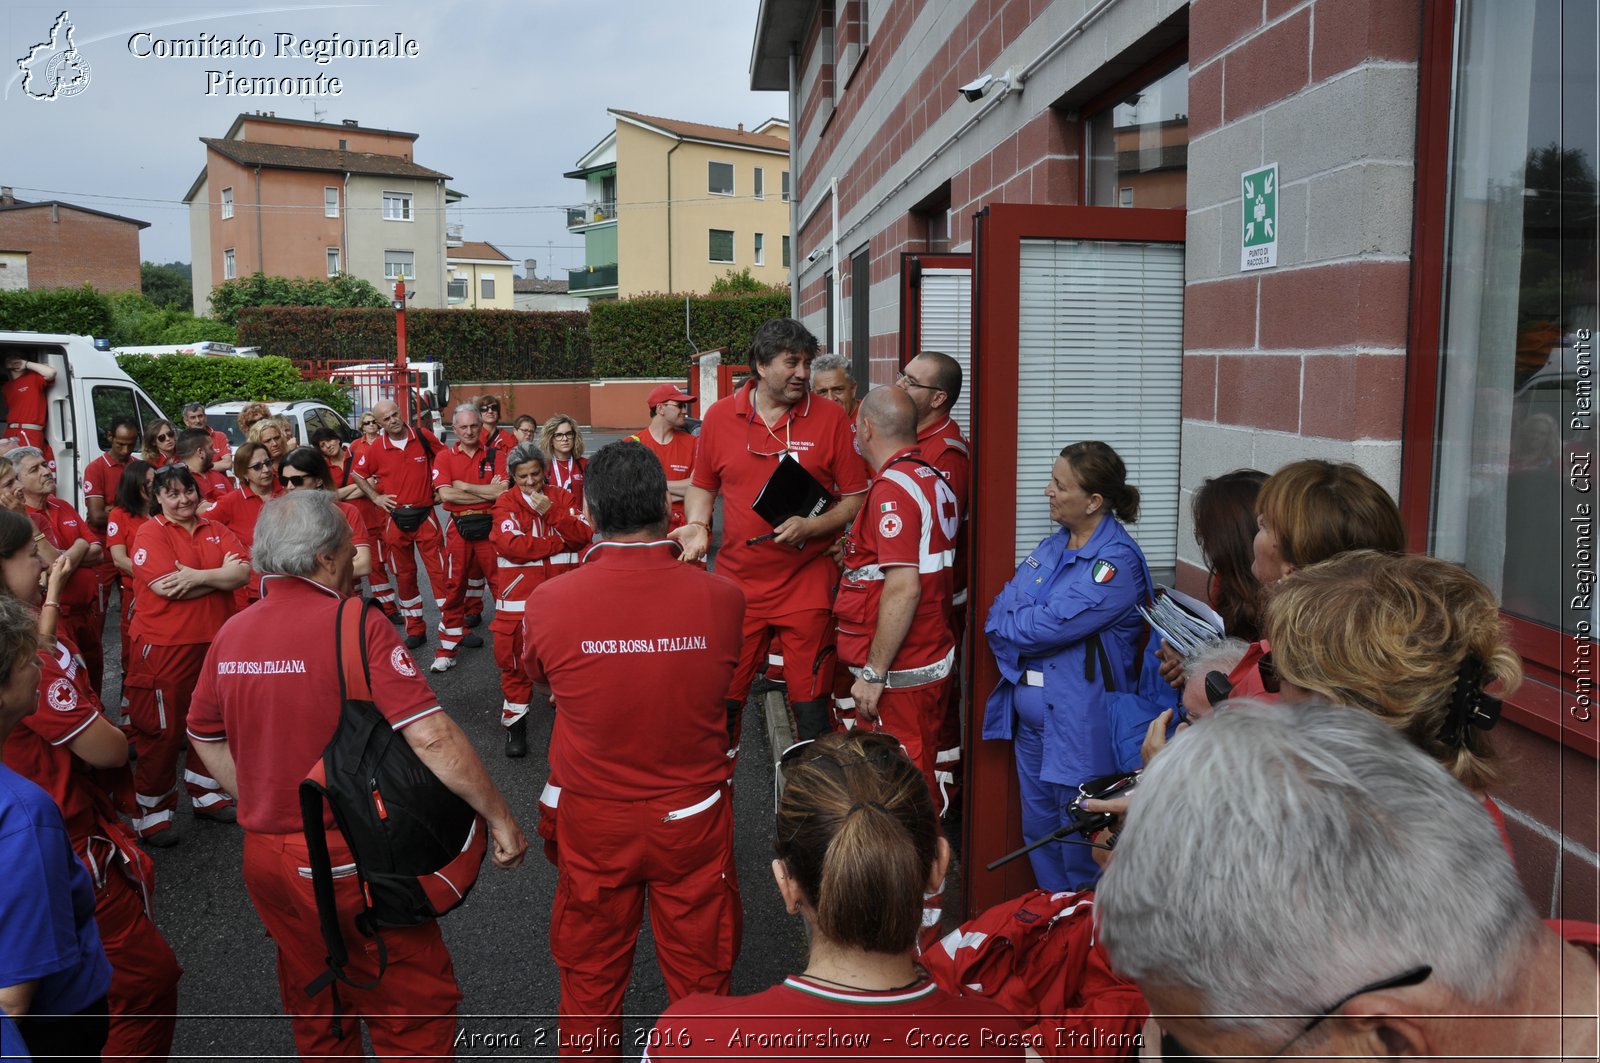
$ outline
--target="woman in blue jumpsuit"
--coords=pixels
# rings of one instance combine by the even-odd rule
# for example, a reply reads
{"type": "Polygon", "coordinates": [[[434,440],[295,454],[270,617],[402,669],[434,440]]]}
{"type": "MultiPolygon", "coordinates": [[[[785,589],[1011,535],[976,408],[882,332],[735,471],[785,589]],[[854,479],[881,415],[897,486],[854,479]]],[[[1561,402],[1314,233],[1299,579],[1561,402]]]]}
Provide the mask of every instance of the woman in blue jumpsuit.
{"type": "MultiPolygon", "coordinates": [[[[1122,525],[1138,520],[1139,490],[1126,483],[1126,465],[1111,447],[1096,440],[1066,446],[1054,464],[1046,495],[1059,530],[1039,544],[995,600],[984,629],[1002,678],[986,704],[983,738],[1013,740],[1021,793],[1023,837],[1030,843],[1061,827],[1080,783],[1115,770],[1110,724],[1104,703],[1107,663],[1116,690],[1130,690],[1145,625],[1135,607],[1150,596],[1150,581],[1144,556],[1122,525]],[[1096,635],[1105,656],[1091,652],[1096,635]]],[[[1029,854],[1039,886],[1052,892],[1089,887],[1099,873],[1088,847],[1067,842],[1045,845],[1029,854]]]]}

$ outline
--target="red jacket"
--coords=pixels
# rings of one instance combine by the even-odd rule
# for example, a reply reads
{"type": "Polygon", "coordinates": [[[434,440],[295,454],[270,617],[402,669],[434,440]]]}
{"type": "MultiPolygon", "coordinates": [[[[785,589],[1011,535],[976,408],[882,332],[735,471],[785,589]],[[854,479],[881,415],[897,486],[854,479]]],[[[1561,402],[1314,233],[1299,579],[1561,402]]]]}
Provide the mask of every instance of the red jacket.
{"type": "Polygon", "coordinates": [[[494,506],[490,540],[499,556],[494,584],[496,597],[495,616],[497,626],[503,615],[512,629],[520,620],[528,597],[540,583],[578,564],[578,552],[590,542],[593,534],[569,492],[547,483],[542,492],[552,502],[548,511],[541,516],[530,504],[520,488],[515,486],[501,494],[494,506]]]}

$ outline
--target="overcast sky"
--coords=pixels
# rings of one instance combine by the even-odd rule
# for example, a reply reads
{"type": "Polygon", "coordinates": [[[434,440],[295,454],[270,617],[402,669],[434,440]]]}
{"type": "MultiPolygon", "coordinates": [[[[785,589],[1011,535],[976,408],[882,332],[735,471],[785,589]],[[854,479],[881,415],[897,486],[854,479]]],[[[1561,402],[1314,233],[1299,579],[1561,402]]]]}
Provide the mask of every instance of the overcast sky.
{"type": "Polygon", "coordinates": [[[41,102],[24,93],[18,61],[49,36],[63,6],[7,1],[1,16],[0,180],[24,200],[57,198],[151,222],[142,235],[142,258],[158,262],[190,260],[187,214],[180,202],[205,162],[199,136],[221,137],[238,114],[255,110],[336,124],[343,119],[416,133],[415,162],[451,175],[450,186],[469,196],[449,217],[465,223],[465,238],[493,242],[515,260],[535,258],[544,278],[583,263],[582,239],[566,233],[564,205],[583,202],[582,183],[560,176],[612,128],[608,107],[729,126],[787,116],[787,95],[747,89],[757,0],[612,0],[609,4],[568,0],[480,0],[470,3],[388,0],[381,4],[237,4],[238,13],[225,13],[223,3],[72,3],[67,9],[90,80],[79,94],[41,102]],[[279,33],[299,39],[406,37],[416,42],[416,58],[335,58],[326,64],[276,55],[279,33]],[[257,97],[208,92],[208,69],[249,77],[338,77],[340,96],[257,97]],[[153,41],[194,40],[202,36],[259,41],[264,57],[138,58],[153,41]]]}

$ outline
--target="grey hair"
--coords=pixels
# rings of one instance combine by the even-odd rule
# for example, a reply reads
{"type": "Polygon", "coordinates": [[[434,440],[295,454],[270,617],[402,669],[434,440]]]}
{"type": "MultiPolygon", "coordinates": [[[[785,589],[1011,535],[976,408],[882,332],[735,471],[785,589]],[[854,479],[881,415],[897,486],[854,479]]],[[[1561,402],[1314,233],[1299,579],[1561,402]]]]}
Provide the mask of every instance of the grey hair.
{"type": "Polygon", "coordinates": [[[1236,667],[1249,650],[1249,644],[1239,638],[1226,638],[1219,641],[1204,645],[1184,659],[1184,671],[1186,676],[1204,676],[1211,671],[1219,671],[1226,675],[1236,667]]]}
{"type": "Polygon", "coordinates": [[[21,446],[11,449],[5,456],[12,462],[14,469],[20,471],[21,462],[29,457],[38,457],[42,462],[46,460],[41,449],[33,446],[21,446]]]}
{"type": "Polygon", "coordinates": [[[453,424],[456,417],[465,411],[481,417],[481,413],[476,404],[469,402],[464,402],[457,405],[452,412],[451,423],[453,424]]]}
{"type": "Polygon", "coordinates": [[[1367,712],[1315,702],[1294,707],[1240,700],[1179,735],[1143,775],[1116,852],[1096,890],[1097,927],[1117,971],[1145,986],[1191,990],[1218,1028],[1247,1028],[1263,1040],[1288,1038],[1302,1029],[1300,1015],[1370,982],[1430,964],[1435,982],[1476,1006],[1498,1002],[1515,987],[1517,967],[1541,929],[1492,819],[1477,798],[1402,736],[1367,712]]]}
{"type": "Polygon", "coordinates": [[[521,465],[530,461],[538,461],[545,470],[549,470],[549,461],[545,453],[535,442],[524,442],[516,445],[508,454],[506,460],[505,470],[508,475],[514,475],[515,469],[521,465]]]}
{"type": "Polygon", "coordinates": [[[811,368],[812,374],[837,370],[844,371],[848,377],[850,373],[850,362],[841,354],[834,352],[820,354],[812,361],[811,368]]]}
{"type": "Polygon", "coordinates": [[[332,493],[318,490],[303,490],[288,493],[268,501],[262,510],[256,524],[251,554],[252,567],[263,574],[308,576],[316,570],[318,556],[334,553],[350,533],[348,521],[336,505],[332,493]]]}

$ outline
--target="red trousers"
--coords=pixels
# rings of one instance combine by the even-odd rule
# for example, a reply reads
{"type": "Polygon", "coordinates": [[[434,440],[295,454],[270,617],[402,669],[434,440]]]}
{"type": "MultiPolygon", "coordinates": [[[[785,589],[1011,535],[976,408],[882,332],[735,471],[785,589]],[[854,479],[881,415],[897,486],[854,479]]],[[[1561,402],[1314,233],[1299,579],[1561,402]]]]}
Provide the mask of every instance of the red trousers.
{"type": "Polygon", "coordinates": [[[742,909],[733,854],[733,822],[730,790],[721,786],[708,795],[700,789],[676,791],[665,797],[635,801],[602,799],[561,792],[555,842],[558,879],[551,920],[550,947],[561,977],[557,1040],[561,1057],[621,1057],[621,1006],[630,975],[645,904],[648,900],[659,965],[671,1003],[697,991],[728,995],[742,934],[742,909]]]}
{"type": "Polygon", "coordinates": [[[942,801],[935,773],[938,731],[943,715],[949,681],[948,677],[938,681],[907,689],[884,689],[878,703],[879,720],[875,727],[858,717],[858,729],[887,732],[899,739],[908,756],[919,768],[927,781],[936,811],[941,807],[942,801]]]}
{"type": "Polygon", "coordinates": [[[501,673],[501,682],[504,698],[502,713],[502,724],[508,726],[526,714],[532,694],[532,682],[523,665],[525,642],[520,613],[502,613],[498,610],[491,624],[493,655],[501,673]]]}
{"type": "Polygon", "coordinates": [[[143,894],[119,869],[111,866],[96,896],[96,920],[113,975],[107,1000],[110,1013],[110,1032],[102,1056],[107,1061],[129,1058],[166,1060],[171,1051],[178,1003],[178,983],[183,971],[169,945],[145,910],[143,894]]]}
{"type": "Polygon", "coordinates": [[[404,532],[391,520],[384,529],[383,537],[388,549],[386,561],[393,576],[400,608],[408,635],[425,635],[421,595],[418,582],[416,557],[412,550],[420,553],[437,606],[442,608],[447,587],[442,534],[436,514],[432,513],[412,532],[404,532]]]}
{"type": "MultiPolygon", "coordinates": [[[[340,983],[337,990],[345,1018],[342,1038],[333,1037],[333,995],[330,989],[308,998],[304,988],[326,969],[327,950],[322,937],[314,894],[303,834],[245,833],[243,871],[246,889],[278,951],[278,977],[282,1007],[291,1019],[297,1050],[301,1058],[328,1056],[364,1058],[360,1025],[365,1022],[377,1058],[453,1059],[457,1008],[462,995],[437,923],[381,931],[389,962],[378,986],[367,991],[340,983]]],[[[371,981],[377,973],[377,944],[357,931],[352,920],[361,907],[358,882],[353,874],[334,878],[344,939],[351,957],[346,970],[354,981],[371,981]]],[[[334,868],[351,862],[349,847],[335,834],[327,839],[334,868]]]]}
{"type": "MultiPolygon", "coordinates": [[[[177,763],[184,739],[190,699],[209,645],[204,643],[157,647],[137,638],[132,645],[132,660],[125,665],[124,687],[127,713],[138,758],[133,775],[139,811],[133,825],[142,838],[170,828],[177,801],[177,763]]],[[[185,783],[196,813],[210,813],[235,803],[216,781],[205,775],[198,760],[184,772],[185,783]]]]}
{"type": "Polygon", "coordinates": [[[766,668],[768,645],[775,635],[781,638],[784,678],[790,702],[804,702],[827,696],[831,688],[833,676],[832,658],[833,624],[831,612],[825,609],[799,611],[776,617],[747,614],[744,621],[741,657],[727,693],[728,700],[742,701],[747,698],[755,675],[766,668]]]}
{"type": "Polygon", "coordinates": [[[469,609],[468,597],[472,590],[471,583],[477,582],[477,590],[481,593],[485,573],[495,571],[498,557],[489,539],[473,541],[465,539],[452,524],[445,535],[446,593],[441,608],[441,621],[438,631],[439,645],[437,656],[450,657],[455,655],[458,644],[465,632],[465,617],[468,612],[481,613],[482,599],[475,596],[469,609]]]}

